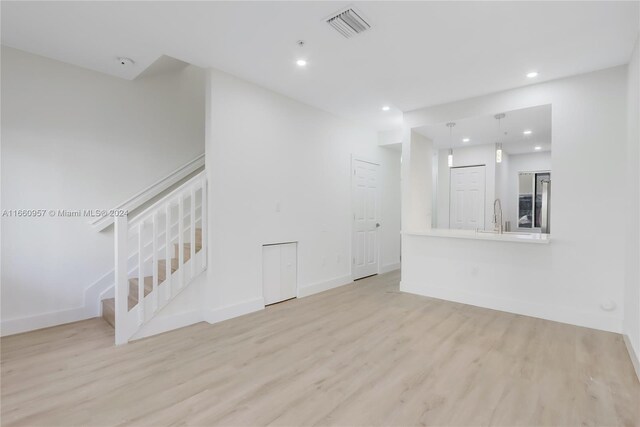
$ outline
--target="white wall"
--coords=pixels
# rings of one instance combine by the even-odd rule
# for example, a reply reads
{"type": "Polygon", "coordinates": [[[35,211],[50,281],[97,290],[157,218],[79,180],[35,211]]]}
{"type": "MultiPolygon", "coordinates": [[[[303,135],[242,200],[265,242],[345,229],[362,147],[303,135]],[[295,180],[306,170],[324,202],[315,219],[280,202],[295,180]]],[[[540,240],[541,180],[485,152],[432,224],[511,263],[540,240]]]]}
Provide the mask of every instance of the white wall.
{"type": "Polygon", "coordinates": [[[408,179],[410,191],[408,214],[407,223],[413,229],[426,229],[430,227],[432,223],[432,213],[431,209],[433,198],[433,186],[431,185],[430,178],[433,172],[433,141],[418,133],[412,132],[412,135],[410,147],[411,155],[406,157],[406,161],[411,162],[412,165],[408,179]]]}
{"type": "MultiPolygon", "coordinates": [[[[627,67],[623,66],[601,71],[519,88],[494,94],[405,113],[405,125],[410,128],[546,104],[552,104],[553,178],[553,230],[551,243],[547,245],[468,240],[423,236],[405,236],[403,240],[402,275],[402,289],[406,291],[617,332],[622,330],[623,295],[625,276],[625,242],[627,231],[623,226],[609,226],[612,220],[626,218],[628,193],[625,183],[628,179],[621,157],[612,153],[625,153],[627,149],[627,67]],[[600,305],[611,301],[617,305],[614,311],[604,311],[600,305]]],[[[410,172],[406,149],[411,143],[410,138],[403,140],[403,177],[410,172]]],[[[403,199],[410,191],[403,179],[403,199]]]]}
{"type": "Polygon", "coordinates": [[[391,271],[400,267],[401,227],[400,209],[401,203],[400,186],[401,162],[400,160],[401,152],[390,148],[382,148],[379,153],[384,162],[381,172],[382,172],[381,213],[383,221],[380,232],[380,264],[381,272],[391,271]]]}
{"type": "MultiPolygon", "coordinates": [[[[506,162],[503,160],[502,165],[507,166],[506,175],[506,195],[501,201],[503,208],[503,217],[504,221],[510,221],[512,231],[517,231],[518,225],[519,180],[519,172],[540,171],[551,170],[551,178],[552,182],[551,191],[551,211],[550,220],[552,234],[553,232],[553,219],[552,219],[554,208],[553,202],[554,194],[553,182],[554,176],[551,163],[552,151],[545,152],[509,155],[506,162]]],[[[521,229],[525,231],[531,231],[528,229],[521,229]]]]}
{"type": "Polygon", "coordinates": [[[351,155],[362,156],[380,163],[382,215],[381,241],[382,251],[381,269],[397,267],[399,260],[399,152],[378,147],[377,132],[359,128],[344,120],[271,91],[216,70],[209,70],[206,158],[210,189],[209,234],[208,303],[210,308],[238,314],[260,308],[262,299],[261,268],[261,246],[268,243],[298,241],[298,284],[301,295],[349,282],[351,271],[351,155]]]}
{"type": "MultiPolygon", "coordinates": [[[[107,209],[115,206],[195,157],[204,152],[204,70],[189,66],[167,74],[158,73],[133,81],[120,79],[2,46],[2,160],[2,209],[107,209]]],[[[48,217],[33,219],[2,218],[2,333],[76,320],[85,317],[82,291],[113,268],[113,231],[98,233],[89,226],[89,218],[53,218],[48,217]]]]}
{"type": "Polygon", "coordinates": [[[640,379],[640,322],[640,228],[639,224],[640,212],[640,134],[639,130],[640,110],[640,66],[639,39],[636,44],[628,69],[627,94],[627,148],[626,153],[628,177],[626,181],[628,185],[627,192],[626,238],[625,302],[624,309],[624,332],[632,350],[637,374],[640,379]]]}
{"type": "Polygon", "coordinates": [[[378,131],[378,144],[382,146],[388,145],[387,146],[391,145],[395,146],[402,143],[402,127],[394,130],[378,131]]]}

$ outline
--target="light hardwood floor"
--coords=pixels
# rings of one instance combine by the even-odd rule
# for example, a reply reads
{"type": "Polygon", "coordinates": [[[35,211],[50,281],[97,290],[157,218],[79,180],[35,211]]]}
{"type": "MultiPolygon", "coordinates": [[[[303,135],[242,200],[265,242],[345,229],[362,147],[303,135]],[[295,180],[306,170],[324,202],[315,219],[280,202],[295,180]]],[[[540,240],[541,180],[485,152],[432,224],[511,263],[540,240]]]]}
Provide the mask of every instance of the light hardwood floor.
{"type": "Polygon", "coordinates": [[[176,425],[444,425],[640,425],[640,388],[620,335],[400,293],[398,289],[399,272],[392,272],[307,298],[282,303],[253,314],[213,325],[203,323],[115,348],[113,330],[100,318],[1,339],[1,425],[176,425]]]}

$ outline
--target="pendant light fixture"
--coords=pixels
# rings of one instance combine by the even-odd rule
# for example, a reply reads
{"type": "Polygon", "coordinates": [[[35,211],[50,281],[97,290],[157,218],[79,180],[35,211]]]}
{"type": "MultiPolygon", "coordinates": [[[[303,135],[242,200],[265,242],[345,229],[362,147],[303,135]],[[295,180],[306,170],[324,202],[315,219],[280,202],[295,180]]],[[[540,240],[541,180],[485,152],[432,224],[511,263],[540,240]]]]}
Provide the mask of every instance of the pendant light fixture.
{"type": "Polygon", "coordinates": [[[450,138],[450,146],[447,161],[448,159],[448,166],[449,168],[453,167],[453,159],[452,138],[452,130],[455,125],[457,125],[453,122],[450,122],[445,125],[449,128],[450,138]]]}
{"type": "Polygon", "coordinates": [[[506,115],[503,113],[499,113],[501,114],[497,114],[493,117],[498,120],[498,138],[496,142],[496,163],[501,163],[502,161],[502,143],[500,142],[501,130],[501,119],[503,119],[506,115]]]}

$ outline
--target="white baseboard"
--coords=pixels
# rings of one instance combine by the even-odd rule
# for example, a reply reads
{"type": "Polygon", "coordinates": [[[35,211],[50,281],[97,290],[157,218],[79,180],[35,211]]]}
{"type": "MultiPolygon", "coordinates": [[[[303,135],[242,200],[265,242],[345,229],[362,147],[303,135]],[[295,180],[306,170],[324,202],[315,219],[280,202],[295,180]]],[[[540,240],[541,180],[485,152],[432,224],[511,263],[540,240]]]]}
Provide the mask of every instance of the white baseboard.
{"type": "Polygon", "coordinates": [[[174,330],[204,321],[202,310],[197,309],[171,315],[167,316],[160,316],[156,317],[146,324],[137,332],[133,336],[129,341],[134,341],[143,338],[174,330]]]}
{"type": "Polygon", "coordinates": [[[348,284],[353,282],[352,276],[348,275],[335,278],[330,280],[317,283],[309,285],[303,287],[299,287],[297,294],[299,298],[308,296],[329,290],[338,287],[348,284]]]}
{"type": "Polygon", "coordinates": [[[401,264],[399,263],[391,263],[393,264],[388,264],[380,267],[380,269],[379,274],[383,274],[400,269],[401,268],[401,264]]]}
{"type": "MultiPolygon", "coordinates": [[[[73,322],[89,319],[101,316],[101,300],[105,298],[113,297],[113,271],[106,274],[84,290],[83,300],[84,305],[80,307],[35,315],[20,318],[8,319],[0,321],[0,336],[7,336],[60,325],[73,322]]],[[[187,326],[179,321],[175,323],[181,325],[166,330],[187,326]]]]}
{"type": "Polygon", "coordinates": [[[77,308],[63,310],[25,317],[12,319],[7,319],[0,322],[0,336],[6,336],[21,333],[83,320],[90,318],[97,317],[87,313],[86,307],[79,307],[77,308]]]}
{"type": "Polygon", "coordinates": [[[631,360],[637,377],[640,382],[640,360],[639,356],[635,351],[627,334],[623,334],[623,338],[629,354],[631,360]]]}
{"type": "Polygon", "coordinates": [[[622,322],[618,317],[581,312],[568,307],[550,306],[514,299],[474,293],[429,285],[411,283],[400,281],[400,291],[450,301],[501,311],[549,320],[584,327],[617,333],[621,333],[622,322]]]}
{"type": "Polygon", "coordinates": [[[211,324],[217,323],[226,320],[261,310],[265,307],[263,298],[258,298],[223,307],[211,309],[203,309],[203,320],[211,324]]]}

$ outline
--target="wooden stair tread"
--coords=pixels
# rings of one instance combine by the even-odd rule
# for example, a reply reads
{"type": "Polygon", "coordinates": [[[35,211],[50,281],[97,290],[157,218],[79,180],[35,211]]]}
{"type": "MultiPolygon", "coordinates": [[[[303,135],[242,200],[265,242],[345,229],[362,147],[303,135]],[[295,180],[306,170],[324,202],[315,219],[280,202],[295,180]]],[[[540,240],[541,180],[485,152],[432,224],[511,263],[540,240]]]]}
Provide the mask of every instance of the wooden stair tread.
{"type": "Polygon", "coordinates": [[[110,298],[102,300],[102,316],[108,324],[115,328],[115,298],[110,298]]]}
{"type": "MultiPolygon", "coordinates": [[[[138,277],[129,278],[129,286],[128,309],[130,310],[137,304],[138,298],[138,277]]],[[[158,286],[164,282],[166,277],[166,260],[158,260],[158,286]]],[[[147,296],[153,291],[153,276],[144,276],[144,295],[147,296]]],[[[178,263],[178,259],[174,258],[171,261],[171,273],[177,272],[178,263]]]]}
{"type": "MultiPolygon", "coordinates": [[[[202,229],[198,228],[197,227],[195,235],[195,250],[197,254],[202,248],[202,229]]],[[[190,258],[191,245],[190,242],[185,242],[184,244],[185,262],[190,258]]],[[[174,246],[176,259],[179,255],[178,251],[179,247],[179,244],[175,242],[174,246]]]]}
{"type": "MultiPolygon", "coordinates": [[[[111,298],[102,300],[102,307],[103,317],[109,324],[115,328],[115,298],[111,298]]],[[[128,309],[129,311],[138,304],[138,277],[130,277],[129,282],[128,309]]],[[[166,280],[166,259],[157,260],[158,272],[158,287],[166,280]]],[[[144,295],[145,297],[151,293],[153,289],[153,276],[144,276],[144,295]]],[[[175,258],[171,258],[171,273],[177,272],[179,263],[178,256],[178,250],[179,244],[174,244],[175,250],[175,258]]],[[[197,254],[202,248],[202,229],[196,228],[196,238],[195,247],[197,254]]],[[[184,243],[184,260],[185,264],[190,258],[191,254],[191,243],[184,243]]]]}
{"type": "MultiPolygon", "coordinates": [[[[191,247],[190,243],[184,243],[184,261],[185,263],[190,259],[191,255],[191,247]]],[[[179,256],[179,244],[174,244],[175,250],[175,255],[177,259],[179,256]]],[[[202,248],[201,242],[199,245],[196,241],[196,245],[195,248],[197,254],[202,248]]]]}
{"type": "MultiPolygon", "coordinates": [[[[161,259],[163,260],[158,260],[159,276],[159,278],[162,273],[162,280],[164,280],[164,276],[166,272],[166,259],[161,259]]],[[[171,273],[172,273],[176,271],[178,267],[178,259],[176,258],[172,258],[171,263],[171,273]]]]}

